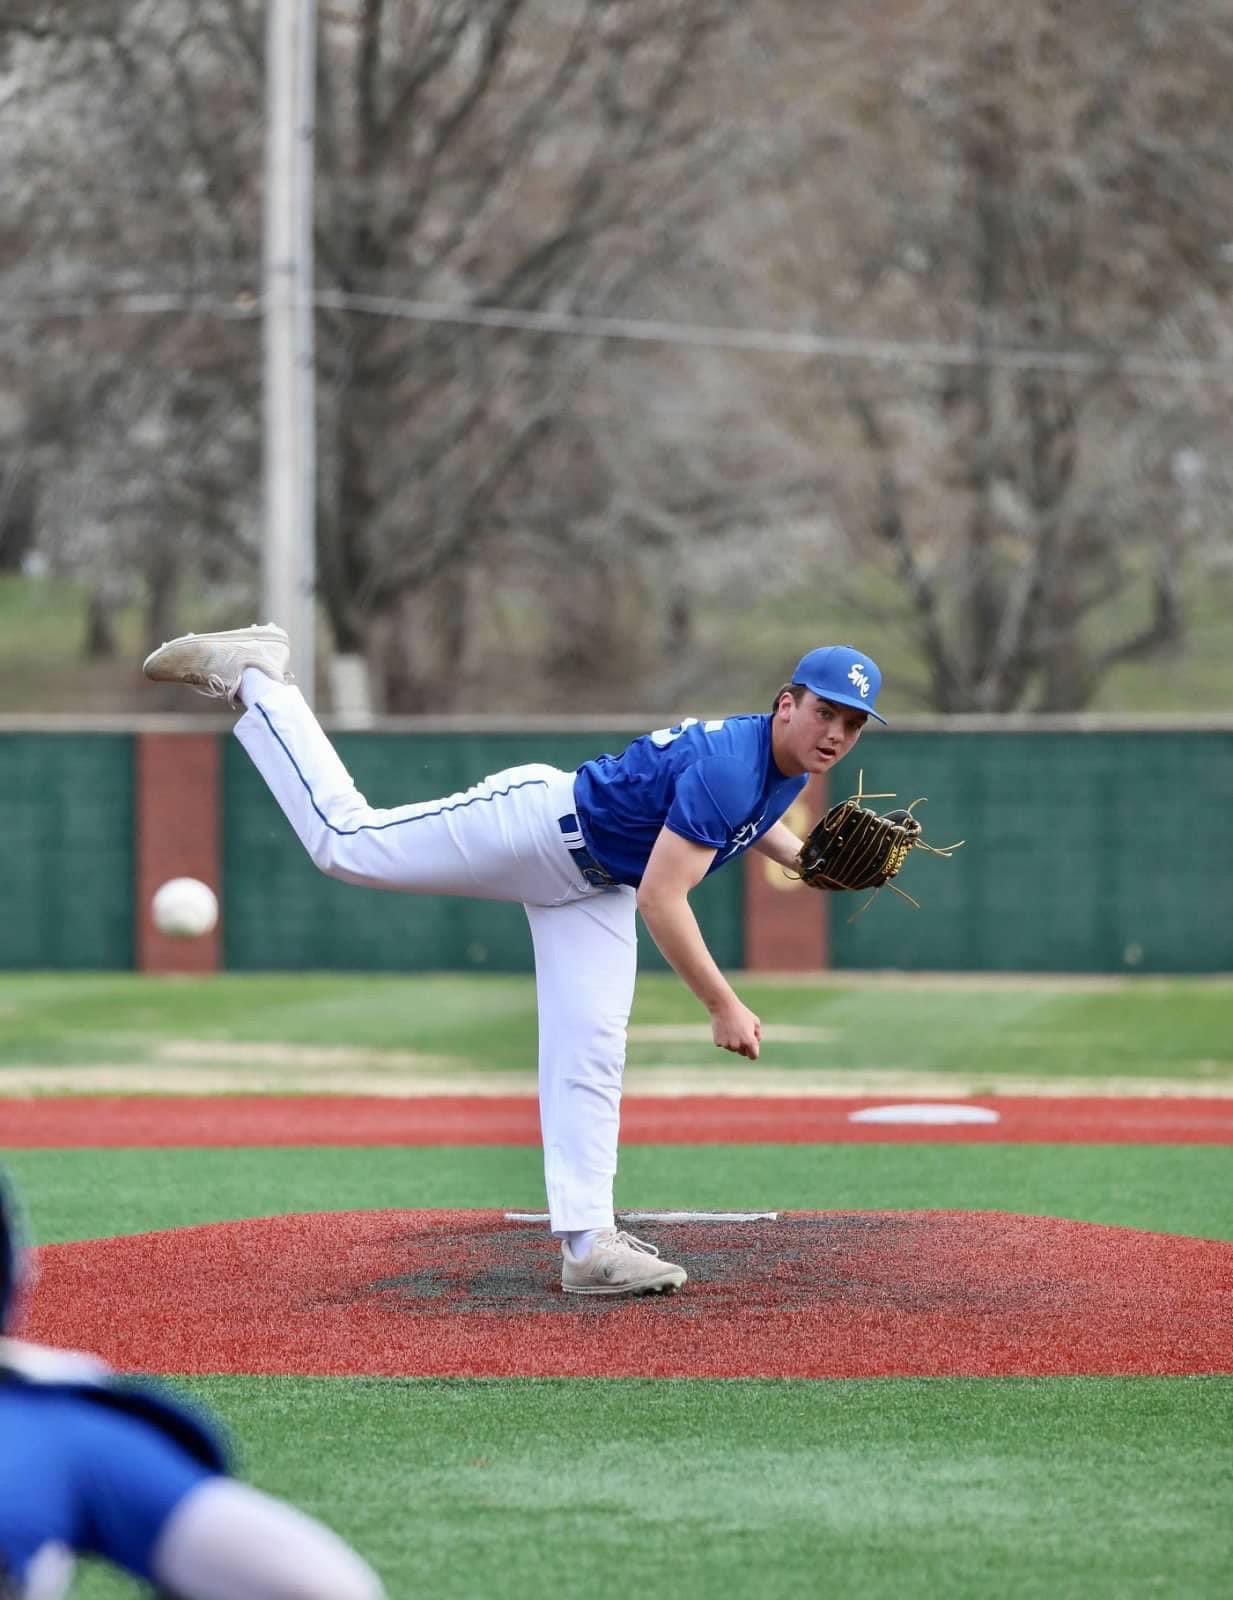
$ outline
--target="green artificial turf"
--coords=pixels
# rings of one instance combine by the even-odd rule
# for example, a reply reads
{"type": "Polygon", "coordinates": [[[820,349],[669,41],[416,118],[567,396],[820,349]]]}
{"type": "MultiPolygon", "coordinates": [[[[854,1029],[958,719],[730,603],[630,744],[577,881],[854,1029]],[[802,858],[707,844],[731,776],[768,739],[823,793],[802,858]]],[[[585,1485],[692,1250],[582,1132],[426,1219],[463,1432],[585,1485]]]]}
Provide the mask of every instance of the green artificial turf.
{"type": "MultiPolygon", "coordinates": [[[[1233,1379],[884,1380],[861,1382],[444,1382],[227,1378],[191,1381],[231,1425],[251,1480],[323,1517],[356,1543],[385,1577],[390,1600],[622,1599],[665,1589],[687,1600],[823,1595],[841,1600],[1112,1600],[1226,1595],[1233,1552],[1233,1379]]],[[[616,1194],[624,1208],[1011,1210],[1233,1240],[1233,1146],[896,1144],[625,1147],[616,1194]]],[[[533,985],[525,978],[295,976],[152,979],[136,975],[0,975],[0,1095],[6,1064],[151,1063],[151,1088],[178,1069],[165,1048],[181,1040],[423,1052],[470,1069],[526,1067],[534,1062],[533,985]]],[[[767,1043],[764,1065],[934,1072],[1233,1080],[1233,983],[1142,980],[1088,990],[1060,984],[856,986],[740,980],[742,994],[768,1021],[814,1030],[812,1039],[767,1043]]],[[[5,1150],[0,1099],[0,1159],[19,1183],[37,1240],[55,1242],[284,1212],[395,1207],[544,1207],[537,1147],[5,1150]]],[[[633,1027],[698,1024],[697,1006],[674,978],[641,980],[633,1027]]],[[[702,1036],[633,1040],[632,1064],[729,1066],[707,1043],[702,1036]]],[[[74,1591],[80,1600],[120,1600],[134,1585],[95,1570],[74,1591]]]]}
{"type": "MultiPolygon", "coordinates": [[[[391,1600],[543,1600],[544,1595],[619,1600],[647,1593],[740,1600],[815,1595],[873,1600],[926,1596],[958,1600],[1130,1600],[1139,1596],[1217,1597],[1228,1594],[1233,1484],[1233,1379],[891,1380],[852,1382],[453,1381],[196,1379],[187,1387],[216,1407],[240,1441],[246,1476],[330,1522],[365,1554],[384,1578],[391,1600]]],[[[131,1594],[132,1586],[97,1572],[80,1586],[81,1600],[131,1594]]]]}
{"type": "MultiPolygon", "coordinates": [[[[797,1210],[946,1208],[1048,1215],[1212,1238],[1233,1239],[1233,1146],[897,1144],[632,1146],[623,1149],[616,1189],[618,1206],[628,1209],[762,1209],[797,1210]]],[[[56,1242],[247,1217],[330,1210],[438,1207],[544,1209],[541,1157],[536,1147],[392,1148],[285,1148],[2,1151],[0,1157],[23,1191],[38,1240],[56,1242]]]]}
{"type": "MultiPolygon", "coordinates": [[[[152,1091],[173,1082],[179,1056],[159,1052],[188,1040],[205,1060],[209,1042],[337,1048],[355,1052],[415,1051],[466,1071],[535,1069],[535,991],[531,978],[462,975],[226,974],[188,978],[77,974],[0,974],[0,1095],[6,1066],[150,1063],[152,1091]]],[[[1060,980],[971,986],[942,977],[927,984],[888,981],[874,990],[836,980],[787,982],[734,975],[741,994],[771,1030],[759,1064],[776,1069],[958,1073],[973,1076],[1190,1078],[1215,1083],[1233,1080],[1233,981],[1128,979],[1087,989],[1060,980]],[[803,1038],[774,1038],[775,1025],[806,1031],[803,1038]]],[[[752,1076],[758,1069],[715,1051],[705,1016],[692,996],[672,975],[646,973],[639,979],[628,1059],[632,1067],[700,1066],[752,1076]],[[664,1029],[692,1029],[688,1037],[639,1037],[639,1029],[664,1029]]],[[[283,1071],[294,1088],[297,1062],[291,1049],[283,1064],[261,1062],[272,1082],[283,1071]]]]}

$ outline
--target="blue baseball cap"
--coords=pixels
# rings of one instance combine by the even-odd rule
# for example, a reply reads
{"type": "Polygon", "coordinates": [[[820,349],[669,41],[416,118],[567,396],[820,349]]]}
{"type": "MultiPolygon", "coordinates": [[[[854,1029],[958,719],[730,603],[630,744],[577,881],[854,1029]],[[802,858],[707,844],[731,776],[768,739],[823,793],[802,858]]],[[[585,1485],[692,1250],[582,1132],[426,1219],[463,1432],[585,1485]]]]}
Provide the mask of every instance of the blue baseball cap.
{"type": "Polygon", "coordinates": [[[804,656],[793,671],[791,681],[803,685],[819,697],[833,703],[864,711],[883,725],[887,721],[874,708],[881,683],[881,671],[871,658],[848,644],[815,648],[804,656]]]}

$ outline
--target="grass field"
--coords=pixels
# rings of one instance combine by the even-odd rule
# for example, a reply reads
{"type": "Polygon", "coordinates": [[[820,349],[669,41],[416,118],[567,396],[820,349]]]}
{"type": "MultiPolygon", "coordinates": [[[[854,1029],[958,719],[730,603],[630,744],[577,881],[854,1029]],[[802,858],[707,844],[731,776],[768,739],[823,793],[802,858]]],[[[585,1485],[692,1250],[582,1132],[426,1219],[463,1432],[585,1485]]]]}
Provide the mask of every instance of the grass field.
{"type": "MultiPolygon", "coordinates": [[[[250,1479],[307,1507],[351,1538],[383,1574],[392,1600],[589,1595],[610,1600],[661,1587],[686,1596],[986,1597],[1222,1596],[1228,1592],[1233,1494],[1233,1376],[782,1381],[273,1378],[221,1375],[183,1380],[225,1418],[250,1479]]],[[[248,1072],[248,1089],[321,1090],[361,1069],[393,1088],[409,1077],[533,1080],[534,1020],[530,981],[498,978],[221,977],[183,981],[88,975],[0,976],[0,1096],[98,1090],[80,1069],[124,1066],[149,1094],[182,1090],[188,1071],[248,1072]]],[[[1209,1093],[1233,1090],[1233,982],[1219,981],[752,983],[741,989],[771,1028],[762,1063],[728,1067],[699,1035],[695,1005],[673,980],[648,974],[633,1017],[632,1068],[647,1087],[681,1073],[781,1077],[825,1089],[827,1075],[963,1087],[1017,1076],[1041,1087],[1128,1081],[1147,1092],[1193,1082],[1209,1093]]],[[[1233,1241],[1233,1147],[1221,1145],[873,1143],[802,1145],[632,1145],[621,1153],[620,1207],[1008,1211],[1233,1241]]],[[[531,1146],[6,1149],[0,1097],[0,1158],[21,1185],[39,1241],[47,1244],[301,1211],[543,1206],[538,1151],[531,1146]]],[[[120,1600],[133,1585],[96,1570],[78,1586],[83,1600],[120,1600]]]]}
{"type": "MultiPolygon", "coordinates": [[[[883,708],[893,717],[929,710],[909,688],[927,681],[914,641],[915,630],[892,579],[868,571],[863,584],[866,597],[841,595],[828,616],[826,589],[804,585],[795,598],[776,589],[769,597],[744,596],[738,610],[703,611],[697,618],[699,642],[711,651],[706,703],[697,712],[759,710],[788,665],[780,641],[795,640],[804,648],[824,638],[854,638],[878,660],[887,680],[883,708]]],[[[84,660],[88,594],[85,585],[64,578],[0,575],[0,712],[146,712],[155,704],[137,668],[146,650],[139,607],[129,603],[114,615],[117,656],[105,661],[84,660]]],[[[1185,599],[1187,634],[1181,645],[1171,648],[1166,672],[1156,657],[1119,663],[1099,684],[1091,711],[1146,713],[1233,710],[1233,682],[1227,650],[1228,617],[1233,599],[1233,574],[1218,568],[1191,575],[1185,599]]],[[[1104,645],[1140,630],[1150,616],[1151,590],[1146,582],[1134,587],[1096,620],[1092,642],[1104,645]]],[[[251,620],[207,595],[184,604],[183,628],[232,627],[251,620]]],[[[319,663],[328,657],[329,638],[323,625],[318,645],[319,663]]]]}
{"type": "MultiPolygon", "coordinates": [[[[249,1471],[344,1531],[384,1574],[392,1597],[624,1597],[659,1591],[689,1596],[989,1596],[1208,1596],[1227,1594],[1233,1388],[1226,1380],[945,1381],[817,1384],[576,1382],[376,1383],[231,1379],[197,1380],[191,1387],[243,1431],[249,1471]]],[[[80,1594],[99,1600],[129,1592],[113,1578],[92,1574],[80,1594]]]]}
{"type": "MultiPolygon", "coordinates": [[[[909,1083],[914,1075],[951,1078],[957,1090],[1074,1079],[1093,1087],[1113,1077],[1166,1086],[1185,1079],[1203,1093],[1233,1089],[1233,983],[1215,979],[902,979],[836,975],[832,981],[746,979],[740,992],[766,1024],[767,1043],[756,1067],[716,1053],[704,1014],[672,975],[643,974],[631,1021],[629,1067],[639,1081],[680,1069],[705,1071],[707,1083],[770,1081],[785,1073],[811,1079],[839,1074],[875,1086],[889,1076],[909,1083]]],[[[536,1053],[534,987],[527,978],[490,976],[218,975],[210,979],[146,978],[128,973],[0,976],[0,1087],[19,1082],[24,1093],[82,1087],[69,1071],[31,1078],[27,1070],[133,1064],[151,1092],[173,1092],[192,1067],[243,1068],[250,1086],[293,1092],[364,1070],[396,1084],[425,1074],[462,1083],[474,1075],[518,1073],[531,1091],[536,1053]]]]}

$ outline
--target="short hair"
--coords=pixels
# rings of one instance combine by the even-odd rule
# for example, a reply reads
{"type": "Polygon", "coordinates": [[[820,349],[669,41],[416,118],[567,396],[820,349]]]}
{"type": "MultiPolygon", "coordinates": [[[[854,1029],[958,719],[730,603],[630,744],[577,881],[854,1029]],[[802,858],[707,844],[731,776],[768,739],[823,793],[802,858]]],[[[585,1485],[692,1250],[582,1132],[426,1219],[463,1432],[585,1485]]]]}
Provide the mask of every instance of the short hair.
{"type": "Polygon", "coordinates": [[[777,711],[783,695],[788,692],[798,706],[806,690],[806,685],[789,682],[782,685],[774,697],[771,708],[772,713],[777,711]]]}

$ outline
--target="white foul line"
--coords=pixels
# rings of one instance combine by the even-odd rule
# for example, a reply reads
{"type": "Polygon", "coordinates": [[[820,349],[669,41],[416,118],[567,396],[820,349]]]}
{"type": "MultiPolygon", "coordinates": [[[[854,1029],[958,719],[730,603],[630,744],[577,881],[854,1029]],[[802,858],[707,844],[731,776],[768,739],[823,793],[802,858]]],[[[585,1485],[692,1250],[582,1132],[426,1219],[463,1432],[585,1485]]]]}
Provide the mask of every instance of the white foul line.
{"type": "MultiPolygon", "coordinates": [[[[630,1211],[619,1213],[619,1222],[703,1223],[723,1223],[779,1220],[780,1213],[773,1211],[733,1212],[651,1211],[630,1211]]],[[[550,1219],[547,1213],[506,1211],[503,1220],[517,1222],[548,1223],[550,1219]]]]}

